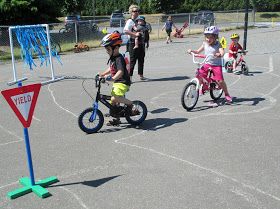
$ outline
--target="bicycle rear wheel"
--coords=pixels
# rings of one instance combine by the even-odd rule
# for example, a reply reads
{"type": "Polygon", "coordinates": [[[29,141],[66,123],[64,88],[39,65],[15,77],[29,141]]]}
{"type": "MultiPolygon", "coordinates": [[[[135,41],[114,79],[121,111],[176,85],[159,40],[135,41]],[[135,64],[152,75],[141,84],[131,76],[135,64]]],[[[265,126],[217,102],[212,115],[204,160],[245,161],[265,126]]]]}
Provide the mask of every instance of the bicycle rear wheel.
{"type": "Polygon", "coordinates": [[[147,114],[147,108],[145,104],[143,102],[139,101],[133,101],[133,106],[132,110],[129,110],[127,109],[125,117],[128,123],[132,124],[133,125],[138,125],[142,123],[146,118],[147,114]],[[136,112],[139,114],[132,115],[131,112],[136,112]]]}
{"type": "Polygon", "coordinates": [[[246,64],[242,64],[241,66],[241,70],[244,75],[248,75],[249,71],[249,69],[247,65],[246,64]]]}
{"type": "Polygon", "coordinates": [[[94,110],[92,107],[84,110],[80,115],[78,119],[78,123],[81,130],[89,134],[94,133],[95,133],[100,130],[104,123],[104,117],[101,111],[97,109],[96,112],[96,117],[92,119],[92,115],[94,110]]]}
{"type": "Polygon", "coordinates": [[[183,90],[181,96],[181,103],[184,108],[188,111],[192,110],[195,106],[197,103],[199,96],[199,92],[197,88],[197,84],[193,82],[187,83],[183,90]]]}
{"type": "Polygon", "coordinates": [[[217,100],[222,96],[223,92],[223,91],[218,83],[214,82],[210,84],[210,95],[213,100],[217,100]]]}

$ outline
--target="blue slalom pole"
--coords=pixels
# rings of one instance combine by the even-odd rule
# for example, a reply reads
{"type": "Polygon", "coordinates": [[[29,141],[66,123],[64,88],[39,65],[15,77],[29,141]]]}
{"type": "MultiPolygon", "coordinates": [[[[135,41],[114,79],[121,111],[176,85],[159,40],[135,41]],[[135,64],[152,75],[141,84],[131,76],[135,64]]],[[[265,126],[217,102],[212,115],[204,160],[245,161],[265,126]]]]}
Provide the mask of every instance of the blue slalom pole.
{"type": "Polygon", "coordinates": [[[33,169],[32,157],[31,152],[29,140],[28,128],[24,128],[24,132],[25,142],[27,155],[28,161],[29,170],[31,182],[32,187],[33,186],[35,185],[35,181],[33,169]]]}
{"type": "MultiPolygon", "coordinates": [[[[33,169],[32,157],[31,152],[29,139],[28,128],[25,128],[24,126],[24,136],[25,140],[26,150],[28,160],[29,174],[30,172],[31,185],[33,186],[35,185],[35,181],[33,169]]],[[[20,81],[18,84],[18,87],[22,87],[22,83],[20,81]]]]}

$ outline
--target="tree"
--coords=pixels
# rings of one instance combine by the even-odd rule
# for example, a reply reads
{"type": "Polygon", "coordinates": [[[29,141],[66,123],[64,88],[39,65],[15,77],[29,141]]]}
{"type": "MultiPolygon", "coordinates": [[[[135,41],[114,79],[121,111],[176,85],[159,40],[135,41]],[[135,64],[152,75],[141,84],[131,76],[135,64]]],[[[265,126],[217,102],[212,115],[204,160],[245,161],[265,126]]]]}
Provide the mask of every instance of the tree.
{"type": "Polygon", "coordinates": [[[5,25],[14,25],[29,24],[46,23],[55,21],[55,18],[60,15],[61,7],[57,1],[49,0],[0,0],[0,24],[5,25]]]}

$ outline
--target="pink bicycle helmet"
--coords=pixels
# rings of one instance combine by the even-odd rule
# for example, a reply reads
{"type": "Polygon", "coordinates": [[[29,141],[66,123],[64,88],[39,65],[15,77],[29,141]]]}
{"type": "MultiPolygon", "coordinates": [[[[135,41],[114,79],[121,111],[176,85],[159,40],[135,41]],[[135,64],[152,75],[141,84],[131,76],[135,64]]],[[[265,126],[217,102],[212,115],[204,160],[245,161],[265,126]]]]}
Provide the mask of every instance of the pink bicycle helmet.
{"type": "Polygon", "coordinates": [[[207,27],[204,31],[205,36],[207,34],[209,34],[218,35],[219,33],[219,29],[215,26],[209,26],[211,27],[207,27]]]}

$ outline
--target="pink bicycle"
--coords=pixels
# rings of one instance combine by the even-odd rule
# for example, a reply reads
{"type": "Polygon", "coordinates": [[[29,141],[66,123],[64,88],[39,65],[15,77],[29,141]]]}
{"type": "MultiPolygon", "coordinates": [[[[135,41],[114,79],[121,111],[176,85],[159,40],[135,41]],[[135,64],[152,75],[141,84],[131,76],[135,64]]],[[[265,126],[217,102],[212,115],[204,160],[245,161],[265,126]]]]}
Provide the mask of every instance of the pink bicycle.
{"type": "MultiPolygon", "coordinates": [[[[238,51],[237,53],[241,55],[239,57],[238,55],[237,64],[236,62],[236,67],[241,66],[241,71],[238,71],[234,74],[239,74],[241,73],[245,75],[248,75],[249,71],[249,69],[247,65],[245,60],[244,59],[244,55],[249,51],[238,51]]],[[[229,74],[230,73],[233,71],[233,59],[228,58],[230,59],[225,62],[225,68],[229,74]]]]}
{"type": "Polygon", "coordinates": [[[209,91],[210,95],[213,100],[217,100],[222,96],[223,92],[223,91],[218,83],[212,78],[213,72],[211,68],[209,68],[207,76],[203,76],[203,75],[199,73],[199,71],[203,65],[207,60],[211,55],[206,56],[204,55],[191,53],[193,57],[193,62],[199,65],[196,71],[196,76],[188,83],[187,83],[183,89],[181,96],[181,103],[184,108],[188,111],[190,111],[196,106],[200,93],[204,94],[209,91]],[[205,59],[201,62],[199,62],[195,60],[196,57],[205,59]]]}

